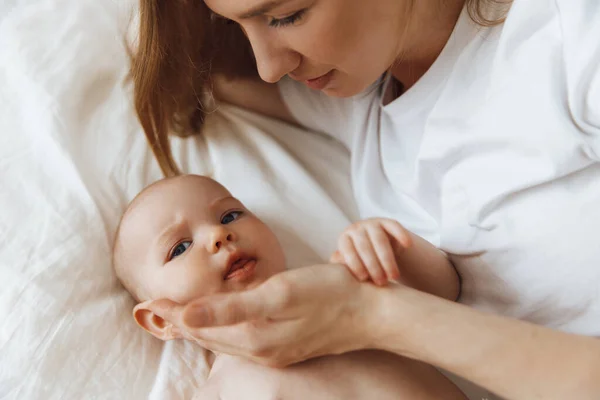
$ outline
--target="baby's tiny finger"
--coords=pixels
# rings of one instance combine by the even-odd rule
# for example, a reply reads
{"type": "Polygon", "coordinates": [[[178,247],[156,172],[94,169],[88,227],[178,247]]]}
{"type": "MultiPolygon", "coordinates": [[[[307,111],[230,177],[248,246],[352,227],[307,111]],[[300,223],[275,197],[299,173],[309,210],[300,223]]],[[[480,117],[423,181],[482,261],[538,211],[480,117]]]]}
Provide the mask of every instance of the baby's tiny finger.
{"type": "Polygon", "coordinates": [[[363,264],[358,254],[350,237],[345,235],[339,239],[339,246],[344,259],[344,261],[347,266],[352,272],[355,277],[360,281],[364,281],[368,279],[369,275],[367,270],[363,264]]]}
{"type": "Polygon", "coordinates": [[[329,262],[331,263],[338,264],[342,264],[344,263],[344,259],[340,252],[339,251],[335,251],[331,256],[329,262]]]}
{"type": "Polygon", "coordinates": [[[358,252],[362,262],[368,271],[371,278],[377,285],[383,285],[387,282],[383,268],[380,264],[376,254],[366,232],[362,232],[353,234],[352,238],[354,245],[358,252]]]}
{"type": "Polygon", "coordinates": [[[382,220],[381,224],[387,233],[391,236],[405,249],[412,245],[412,241],[409,233],[401,224],[396,221],[392,220],[382,220]]]}
{"type": "Polygon", "coordinates": [[[376,254],[383,269],[384,270],[388,280],[395,280],[399,278],[400,274],[396,259],[391,245],[390,240],[385,231],[381,228],[371,226],[367,230],[370,240],[373,245],[376,254]]]}

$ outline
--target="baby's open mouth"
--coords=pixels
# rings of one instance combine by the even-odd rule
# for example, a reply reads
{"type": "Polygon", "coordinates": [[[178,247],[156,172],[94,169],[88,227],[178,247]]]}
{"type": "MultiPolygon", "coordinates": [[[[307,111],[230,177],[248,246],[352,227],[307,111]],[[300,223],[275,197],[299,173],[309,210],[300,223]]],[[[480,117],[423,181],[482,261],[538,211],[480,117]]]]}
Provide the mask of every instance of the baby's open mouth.
{"type": "Polygon", "coordinates": [[[256,268],[256,259],[242,256],[235,258],[230,262],[230,266],[224,278],[226,280],[230,280],[243,281],[253,276],[256,268]]]}

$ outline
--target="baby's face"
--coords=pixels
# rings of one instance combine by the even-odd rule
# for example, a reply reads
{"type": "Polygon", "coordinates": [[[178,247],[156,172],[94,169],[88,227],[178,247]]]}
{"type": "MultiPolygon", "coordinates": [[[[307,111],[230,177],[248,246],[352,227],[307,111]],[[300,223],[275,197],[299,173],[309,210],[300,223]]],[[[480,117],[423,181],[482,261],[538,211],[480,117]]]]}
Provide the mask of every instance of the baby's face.
{"type": "Polygon", "coordinates": [[[188,175],[159,182],[142,194],[122,223],[120,243],[127,267],[136,269],[133,274],[140,296],[148,300],[167,298],[179,303],[186,303],[193,299],[215,293],[237,291],[253,287],[285,269],[285,259],[281,247],[272,231],[260,220],[250,212],[222,186],[209,178],[188,175]]]}

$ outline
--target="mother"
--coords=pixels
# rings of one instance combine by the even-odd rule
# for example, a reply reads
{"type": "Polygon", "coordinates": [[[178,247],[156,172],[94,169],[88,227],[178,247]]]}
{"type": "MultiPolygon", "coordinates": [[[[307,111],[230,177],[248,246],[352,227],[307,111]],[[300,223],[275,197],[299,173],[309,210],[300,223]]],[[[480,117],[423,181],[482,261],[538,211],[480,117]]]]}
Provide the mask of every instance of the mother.
{"type": "Polygon", "coordinates": [[[448,253],[463,279],[460,305],[404,287],[381,288],[357,283],[338,265],[315,266],[286,272],[249,292],[200,300],[185,306],[165,300],[154,303],[153,312],[190,333],[206,347],[274,365],[285,365],[312,357],[366,348],[380,348],[442,367],[511,399],[592,399],[600,394],[600,341],[590,337],[600,336],[600,78],[600,3],[596,0],[516,0],[511,4],[488,0],[141,0],[140,46],[132,68],[138,114],[161,167],[168,176],[177,172],[167,143],[167,129],[185,133],[198,131],[209,103],[206,95],[214,85],[216,98],[330,134],[351,149],[353,190],[362,215],[394,218],[448,253]]]}

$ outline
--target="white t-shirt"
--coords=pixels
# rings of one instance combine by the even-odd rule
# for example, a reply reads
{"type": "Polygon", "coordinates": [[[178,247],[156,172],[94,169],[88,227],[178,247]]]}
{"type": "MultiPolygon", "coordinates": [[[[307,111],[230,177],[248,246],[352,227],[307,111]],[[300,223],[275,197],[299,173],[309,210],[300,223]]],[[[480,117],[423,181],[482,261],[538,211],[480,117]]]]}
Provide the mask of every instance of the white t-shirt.
{"type": "Polygon", "coordinates": [[[377,83],[364,93],[348,99],[331,98],[286,78],[279,84],[286,103],[296,119],[306,126],[332,135],[351,149],[353,188],[362,218],[376,216],[393,218],[449,253],[463,280],[461,301],[477,308],[577,333],[600,336],[600,0],[515,0],[505,24],[492,28],[479,27],[463,12],[449,41],[434,65],[412,88],[390,104],[382,106],[382,95],[386,80],[377,83]]]}

